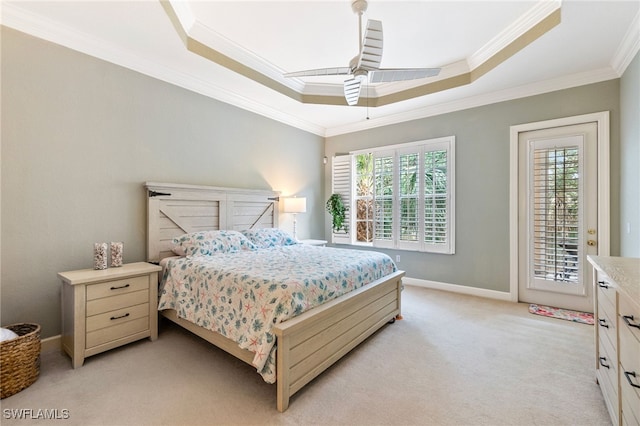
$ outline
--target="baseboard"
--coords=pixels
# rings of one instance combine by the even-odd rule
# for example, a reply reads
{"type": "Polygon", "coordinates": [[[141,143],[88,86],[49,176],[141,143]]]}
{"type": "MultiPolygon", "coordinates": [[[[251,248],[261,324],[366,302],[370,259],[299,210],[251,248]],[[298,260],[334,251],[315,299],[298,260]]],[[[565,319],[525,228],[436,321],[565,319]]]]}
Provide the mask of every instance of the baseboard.
{"type": "Polygon", "coordinates": [[[60,351],[62,347],[61,342],[61,335],[56,335],[58,336],[53,336],[45,339],[41,339],[41,352],[45,352],[60,351]]]}
{"type": "Polygon", "coordinates": [[[403,280],[403,284],[427,288],[452,292],[475,296],[506,301],[512,301],[511,293],[459,285],[439,282],[419,279],[404,277],[403,280]]]}

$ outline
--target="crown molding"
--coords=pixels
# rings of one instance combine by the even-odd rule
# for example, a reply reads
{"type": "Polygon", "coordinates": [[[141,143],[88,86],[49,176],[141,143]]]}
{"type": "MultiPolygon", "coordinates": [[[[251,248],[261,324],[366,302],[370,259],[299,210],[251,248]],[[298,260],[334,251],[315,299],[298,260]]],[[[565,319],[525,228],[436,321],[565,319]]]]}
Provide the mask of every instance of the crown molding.
{"type": "Polygon", "coordinates": [[[640,10],[635,17],[620,45],[611,61],[612,66],[617,72],[619,77],[621,77],[633,59],[640,50],[640,10]]]}
{"type": "Polygon", "coordinates": [[[105,61],[133,70],[157,79],[212,98],[320,136],[324,136],[325,128],[282,112],[282,111],[248,99],[219,86],[166,66],[160,63],[146,59],[104,41],[65,26],[36,14],[28,12],[10,3],[3,3],[0,24],[14,29],[105,61]]]}
{"type": "Polygon", "coordinates": [[[378,118],[372,117],[362,121],[343,126],[338,126],[328,129],[324,137],[329,137],[416,120],[488,105],[542,94],[605,81],[620,78],[613,68],[608,67],[598,70],[570,75],[485,94],[465,98],[454,101],[429,106],[402,113],[387,115],[378,118]]]}
{"type": "MultiPolygon", "coordinates": [[[[131,53],[104,41],[61,25],[59,23],[26,11],[12,4],[3,2],[1,6],[0,23],[14,29],[135,71],[274,120],[323,137],[329,137],[443,114],[471,108],[579,86],[619,78],[640,49],[640,12],[635,18],[613,59],[611,67],[544,81],[422,108],[378,118],[373,117],[354,124],[325,128],[283,113],[279,110],[251,100],[209,82],[131,53]]],[[[317,90],[322,93],[334,93],[336,87],[339,89],[335,93],[342,96],[342,87],[338,85],[308,84],[304,88],[313,94],[317,90]]],[[[194,18],[191,22],[189,16],[190,11],[179,10],[180,18],[190,28],[197,24],[194,18]]],[[[380,95],[392,90],[386,84],[375,87],[380,95]]],[[[457,70],[468,69],[465,60],[448,66],[455,66],[457,70]]],[[[399,82],[388,85],[401,85],[407,82],[399,82]]]]}
{"type": "Polygon", "coordinates": [[[562,0],[548,0],[539,2],[523,15],[521,16],[468,58],[468,66],[472,70],[477,68],[504,50],[521,36],[529,31],[529,30],[561,8],[562,0]]]}
{"type": "MultiPolygon", "coordinates": [[[[413,82],[399,82],[387,83],[379,88],[371,85],[368,89],[368,95],[360,98],[358,106],[382,106],[469,84],[494,68],[560,23],[560,14],[561,0],[541,0],[470,57],[444,67],[440,76],[417,80],[413,82]]],[[[343,85],[334,83],[320,84],[308,84],[301,78],[285,78],[282,70],[252,52],[228,39],[209,27],[198,21],[186,2],[177,0],[163,0],[163,8],[177,25],[176,29],[182,37],[188,50],[207,59],[302,103],[333,105],[346,105],[343,94],[343,85]],[[192,26],[190,18],[180,19],[179,14],[196,18],[192,26]]]]}

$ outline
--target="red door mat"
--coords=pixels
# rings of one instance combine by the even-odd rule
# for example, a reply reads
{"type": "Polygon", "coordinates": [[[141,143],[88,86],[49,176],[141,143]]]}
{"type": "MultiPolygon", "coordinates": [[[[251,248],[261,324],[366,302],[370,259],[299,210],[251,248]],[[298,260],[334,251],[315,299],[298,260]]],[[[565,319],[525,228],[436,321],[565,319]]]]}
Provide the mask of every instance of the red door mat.
{"type": "Polygon", "coordinates": [[[535,304],[530,304],[529,308],[529,312],[533,314],[555,318],[592,325],[594,324],[594,318],[592,313],[583,312],[553,307],[535,304]]]}

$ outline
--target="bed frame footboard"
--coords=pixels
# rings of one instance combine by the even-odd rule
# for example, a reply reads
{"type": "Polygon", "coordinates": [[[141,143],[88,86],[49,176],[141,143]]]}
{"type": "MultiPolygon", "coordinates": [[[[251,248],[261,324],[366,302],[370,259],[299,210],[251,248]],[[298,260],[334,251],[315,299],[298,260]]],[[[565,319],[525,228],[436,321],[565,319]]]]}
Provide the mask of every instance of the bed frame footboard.
{"type": "Polygon", "coordinates": [[[388,322],[400,317],[401,309],[401,296],[403,271],[398,271],[339,298],[315,308],[313,310],[274,326],[274,331],[277,337],[277,382],[277,410],[283,413],[288,407],[290,397],[305,385],[388,322]]]}

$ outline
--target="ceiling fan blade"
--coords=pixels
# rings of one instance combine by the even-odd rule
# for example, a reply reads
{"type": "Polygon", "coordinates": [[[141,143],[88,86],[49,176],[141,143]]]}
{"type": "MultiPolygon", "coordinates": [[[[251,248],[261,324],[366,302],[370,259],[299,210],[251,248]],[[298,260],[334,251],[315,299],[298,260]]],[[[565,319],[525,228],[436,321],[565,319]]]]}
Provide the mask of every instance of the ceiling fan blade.
{"type": "Polygon", "coordinates": [[[368,70],[378,69],[381,63],[383,48],[383,33],[381,21],[373,20],[368,20],[362,44],[357,68],[362,68],[368,70]]]}
{"type": "Polygon", "coordinates": [[[326,68],[307,70],[295,72],[287,73],[284,74],[284,77],[294,77],[317,76],[345,75],[350,75],[352,70],[348,67],[333,67],[331,68],[326,68]]]}
{"type": "Polygon", "coordinates": [[[349,106],[357,105],[361,89],[361,84],[362,80],[359,78],[353,78],[345,81],[344,84],[344,90],[345,98],[349,106]]]}
{"type": "Polygon", "coordinates": [[[441,68],[401,68],[397,69],[380,69],[369,71],[369,81],[372,83],[389,82],[411,80],[436,76],[440,73],[441,68]]]}

